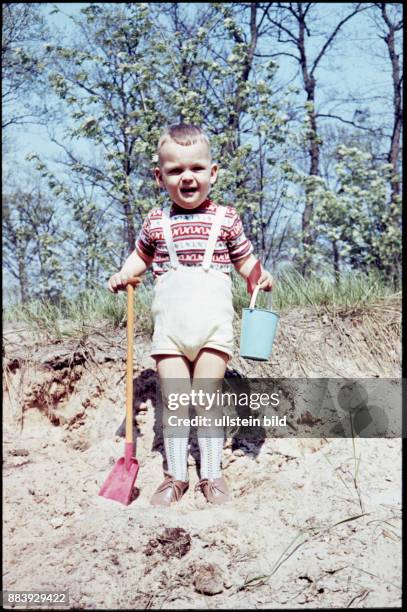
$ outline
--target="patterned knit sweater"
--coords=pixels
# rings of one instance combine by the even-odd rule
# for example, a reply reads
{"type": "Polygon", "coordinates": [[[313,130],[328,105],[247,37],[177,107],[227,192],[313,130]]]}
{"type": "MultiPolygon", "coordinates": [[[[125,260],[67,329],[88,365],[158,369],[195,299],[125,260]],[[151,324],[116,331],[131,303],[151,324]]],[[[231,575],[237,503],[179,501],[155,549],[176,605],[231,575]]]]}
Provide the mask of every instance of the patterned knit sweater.
{"type": "MultiPolygon", "coordinates": [[[[208,199],[194,210],[186,210],[173,203],[170,210],[170,216],[172,235],[174,244],[180,264],[187,266],[198,266],[202,264],[210,230],[217,207],[215,203],[208,199]]],[[[218,237],[210,267],[229,274],[234,263],[252,253],[254,247],[245,235],[241,220],[234,207],[227,206],[225,216],[218,237]]],[[[163,209],[155,208],[148,213],[136,242],[136,249],[140,257],[153,257],[153,276],[159,276],[170,269],[170,260],[164,237],[162,221],[163,209]]]]}

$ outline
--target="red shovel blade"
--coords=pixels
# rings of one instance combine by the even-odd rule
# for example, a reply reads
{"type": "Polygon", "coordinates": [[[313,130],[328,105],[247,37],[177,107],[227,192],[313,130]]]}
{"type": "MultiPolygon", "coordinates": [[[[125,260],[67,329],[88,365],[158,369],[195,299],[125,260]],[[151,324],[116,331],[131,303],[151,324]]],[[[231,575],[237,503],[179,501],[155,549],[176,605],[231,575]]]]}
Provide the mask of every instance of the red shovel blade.
{"type": "Polygon", "coordinates": [[[247,279],[247,293],[252,294],[257,283],[261,275],[261,270],[262,270],[260,261],[257,261],[253,268],[252,269],[247,279]]]}
{"type": "Polygon", "coordinates": [[[121,457],[116,463],[100,490],[99,495],[112,500],[117,501],[127,506],[131,502],[134,484],[136,479],[139,468],[139,462],[133,457],[127,457],[127,466],[126,466],[126,457],[121,457]]]}

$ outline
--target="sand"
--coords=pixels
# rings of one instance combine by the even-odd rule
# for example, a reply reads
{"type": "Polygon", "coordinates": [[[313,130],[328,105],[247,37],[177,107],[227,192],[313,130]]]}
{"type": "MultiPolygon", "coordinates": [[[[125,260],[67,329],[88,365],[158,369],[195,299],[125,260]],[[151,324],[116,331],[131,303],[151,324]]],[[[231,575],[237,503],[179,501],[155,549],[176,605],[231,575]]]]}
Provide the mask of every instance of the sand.
{"type": "MultiPolygon", "coordinates": [[[[92,359],[81,360],[70,344],[65,354],[60,344],[28,339],[28,333],[6,335],[3,496],[4,562],[3,590],[68,590],[71,609],[227,609],[365,607],[400,607],[401,601],[401,439],[267,438],[260,443],[233,448],[229,438],[223,452],[223,469],[234,499],[224,506],[211,507],[194,487],[198,479],[194,451],[189,458],[190,489],[179,503],[167,508],[151,507],[149,499],[162,478],[162,452],[154,396],[154,363],[148,354],[148,340],[137,335],[135,356],[137,452],[140,468],[137,480],[138,496],[127,508],[97,495],[115,460],[123,454],[124,378],[124,332],[93,346],[92,359]]],[[[307,376],[398,376],[397,360],[378,363],[361,347],[364,358],[358,361],[340,351],[335,341],[317,356],[327,361],[323,372],[304,350],[310,338],[301,338],[301,326],[282,324],[274,358],[267,367],[234,359],[228,369],[246,375],[306,375],[300,371],[308,363],[307,376]],[[284,350],[284,336],[296,336],[296,354],[284,350]]]]}

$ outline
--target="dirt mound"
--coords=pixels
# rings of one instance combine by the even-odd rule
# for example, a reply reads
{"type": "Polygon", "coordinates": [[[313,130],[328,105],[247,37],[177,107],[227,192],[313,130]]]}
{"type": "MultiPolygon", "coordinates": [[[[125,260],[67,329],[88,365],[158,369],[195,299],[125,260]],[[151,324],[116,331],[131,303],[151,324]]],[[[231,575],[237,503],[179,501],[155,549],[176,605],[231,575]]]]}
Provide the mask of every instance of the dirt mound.
{"type": "Polygon", "coordinates": [[[248,377],[312,377],[316,378],[341,377],[391,377],[400,375],[401,343],[401,304],[399,299],[391,299],[352,309],[336,307],[304,308],[293,308],[286,312],[281,313],[279,327],[273,348],[273,355],[268,363],[259,365],[236,357],[231,364],[248,377]]]}
{"type": "MultiPolygon", "coordinates": [[[[235,445],[228,438],[223,453],[224,472],[234,499],[224,506],[211,507],[194,487],[198,479],[196,446],[192,440],[189,460],[190,488],[179,504],[167,509],[149,506],[149,499],[162,477],[163,455],[154,363],[148,353],[148,338],[135,337],[135,435],[140,471],[136,481],[141,495],[127,508],[97,495],[115,460],[123,454],[125,331],[112,333],[101,327],[83,336],[56,344],[30,334],[29,330],[13,331],[9,326],[4,337],[4,475],[5,589],[69,590],[71,607],[88,609],[161,608],[165,609],[224,608],[345,607],[359,604],[385,607],[400,606],[401,545],[400,541],[401,479],[399,439],[350,439],[264,439],[259,446],[235,445]]],[[[272,360],[266,364],[251,363],[235,357],[228,367],[231,375],[256,377],[332,376],[371,377],[399,376],[400,304],[394,303],[351,312],[296,309],[282,315],[272,360]]]]}

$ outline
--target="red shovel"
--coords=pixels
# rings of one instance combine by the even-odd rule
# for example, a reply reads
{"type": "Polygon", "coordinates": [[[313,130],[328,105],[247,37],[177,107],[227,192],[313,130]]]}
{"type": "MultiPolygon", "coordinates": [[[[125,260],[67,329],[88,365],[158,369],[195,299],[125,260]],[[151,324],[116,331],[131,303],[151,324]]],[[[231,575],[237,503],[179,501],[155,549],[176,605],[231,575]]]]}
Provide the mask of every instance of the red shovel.
{"type": "Polygon", "coordinates": [[[137,460],[133,455],[134,451],[133,436],[133,338],[134,316],[133,308],[134,300],[134,287],[138,285],[141,280],[140,278],[132,278],[127,286],[127,365],[126,388],[126,418],[125,451],[124,456],[118,460],[100,490],[99,495],[112,500],[128,505],[132,500],[133,489],[139,468],[139,464],[137,460]]]}
{"type": "Polygon", "coordinates": [[[247,279],[247,291],[249,294],[253,294],[254,290],[259,279],[261,275],[262,269],[262,267],[260,261],[257,261],[253,268],[252,269],[247,279]]]}

